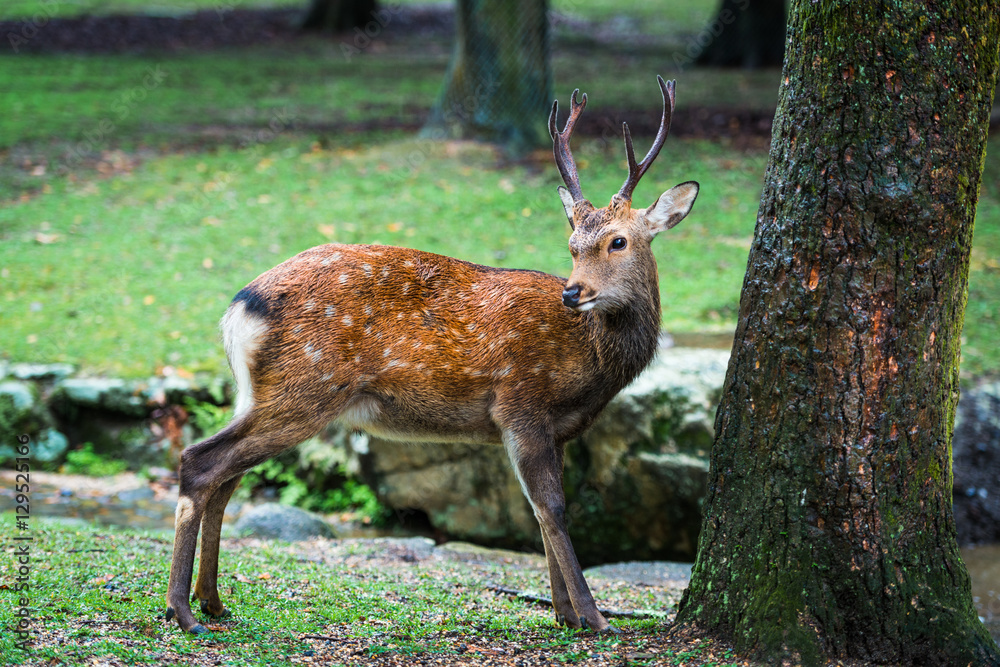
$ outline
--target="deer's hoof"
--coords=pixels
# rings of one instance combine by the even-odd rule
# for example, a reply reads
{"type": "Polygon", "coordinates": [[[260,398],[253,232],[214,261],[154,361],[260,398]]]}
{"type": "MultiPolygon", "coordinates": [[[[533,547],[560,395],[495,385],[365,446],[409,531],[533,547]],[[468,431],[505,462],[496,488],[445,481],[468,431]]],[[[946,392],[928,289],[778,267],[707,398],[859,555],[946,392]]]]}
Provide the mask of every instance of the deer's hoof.
{"type": "Polygon", "coordinates": [[[200,603],[201,612],[214,618],[221,619],[229,618],[231,616],[231,612],[223,606],[220,611],[216,612],[211,609],[211,605],[206,601],[202,600],[200,603]]]}
{"type": "Polygon", "coordinates": [[[600,634],[605,634],[616,635],[623,634],[621,630],[609,624],[608,626],[602,629],[597,631],[600,634]]]}
{"type": "Polygon", "coordinates": [[[172,620],[175,615],[175,610],[171,607],[167,607],[165,614],[165,620],[169,622],[170,621],[172,620]]]}
{"type": "Polygon", "coordinates": [[[199,635],[208,634],[210,631],[206,627],[199,623],[193,626],[192,628],[187,631],[190,634],[195,635],[199,635]]]}
{"type": "Polygon", "coordinates": [[[572,615],[568,615],[564,613],[556,613],[555,619],[557,625],[573,629],[579,629],[581,626],[581,619],[574,614],[572,615]]]}

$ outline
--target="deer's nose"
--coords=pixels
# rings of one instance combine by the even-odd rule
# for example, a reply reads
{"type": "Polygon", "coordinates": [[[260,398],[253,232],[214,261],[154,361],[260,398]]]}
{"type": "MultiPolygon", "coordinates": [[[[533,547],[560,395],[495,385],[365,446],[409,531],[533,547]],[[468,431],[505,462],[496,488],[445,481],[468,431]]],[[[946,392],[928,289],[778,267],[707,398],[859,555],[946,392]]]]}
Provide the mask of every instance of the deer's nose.
{"type": "Polygon", "coordinates": [[[562,293],[562,301],[565,306],[572,308],[574,308],[578,305],[581,292],[581,287],[578,285],[572,285],[565,288],[562,293]]]}

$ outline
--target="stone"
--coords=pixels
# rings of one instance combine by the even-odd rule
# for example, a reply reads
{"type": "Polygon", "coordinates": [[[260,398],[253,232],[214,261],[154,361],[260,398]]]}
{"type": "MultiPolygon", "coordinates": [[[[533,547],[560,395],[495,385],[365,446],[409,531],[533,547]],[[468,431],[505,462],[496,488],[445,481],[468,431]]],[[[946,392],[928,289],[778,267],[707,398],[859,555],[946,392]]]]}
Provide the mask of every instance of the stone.
{"type": "Polygon", "coordinates": [[[51,428],[47,428],[39,432],[37,436],[33,441],[32,456],[35,460],[42,462],[51,462],[61,460],[69,448],[69,439],[61,432],[51,428]]]}
{"type": "Polygon", "coordinates": [[[38,397],[38,390],[31,383],[15,380],[0,381],[0,460],[23,456],[14,446],[21,447],[16,439],[21,436],[28,436],[28,458],[36,462],[49,462],[57,460],[67,451],[69,443],[65,435],[54,428],[51,417],[43,402],[38,397]]]}
{"type": "Polygon", "coordinates": [[[584,574],[588,581],[624,582],[638,586],[650,586],[673,587],[681,589],[687,586],[691,577],[692,567],[691,563],[681,563],[665,561],[630,561],[602,565],[586,569],[584,574]]]}
{"type": "Polygon", "coordinates": [[[115,378],[67,378],[57,384],[55,391],[63,405],[60,412],[71,412],[72,408],[94,409],[139,418],[145,417],[148,411],[147,401],[135,387],[123,380],[115,378]],[[66,403],[73,407],[67,410],[66,403]]]}
{"type": "Polygon", "coordinates": [[[19,381],[8,380],[0,383],[0,397],[8,397],[17,419],[21,418],[30,412],[34,406],[36,401],[34,392],[29,384],[19,381]]]}
{"type": "Polygon", "coordinates": [[[1000,381],[962,390],[956,414],[952,445],[953,461],[953,504],[959,543],[964,545],[1000,542],[1000,381]]]}
{"type": "Polygon", "coordinates": [[[251,508],[243,512],[235,524],[235,532],[242,536],[289,541],[301,541],[316,538],[334,539],[336,537],[332,528],[319,516],[302,509],[277,503],[265,503],[251,508]]]}
{"type": "Polygon", "coordinates": [[[53,382],[61,380],[71,375],[74,371],[74,366],[66,363],[41,364],[33,363],[13,363],[7,368],[5,373],[13,376],[21,380],[39,382],[53,382]]]}

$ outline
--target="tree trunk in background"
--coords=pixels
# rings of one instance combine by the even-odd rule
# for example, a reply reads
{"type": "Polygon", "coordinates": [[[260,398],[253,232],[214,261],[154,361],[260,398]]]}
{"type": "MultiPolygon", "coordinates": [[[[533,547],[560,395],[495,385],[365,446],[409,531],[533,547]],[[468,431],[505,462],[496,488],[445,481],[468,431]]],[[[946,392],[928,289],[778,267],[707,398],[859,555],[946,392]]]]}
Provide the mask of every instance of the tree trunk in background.
{"type": "Polygon", "coordinates": [[[302,30],[341,32],[350,30],[356,27],[362,28],[367,24],[377,18],[378,4],[376,0],[311,0],[309,8],[302,24],[302,30]]]}
{"type": "Polygon", "coordinates": [[[782,65],[785,44],[786,14],[786,0],[723,0],[720,9],[710,24],[698,37],[700,43],[705,42],[699,54],[695,55],[695,64],[705,66],[755,68],[777,67],[782,65]]]}
{"type": "Polygon", "coordinates": [[[704,521],[692,580],[679,608],[678,621],[731,639],[740,651],[797,664],[826,664],[827,659],[947,666],[1000,664],[1000,653],[973,610],[969,578],[957,547],[952,509],[951,433],[959,389],[958,364],[974,219],[998,64],[1000,17],[996,4],[975,0],[879,3],[874,0],[795,0],[790,13],[789,42],[764,189],[742,294],[739,321],[716,427],[704,521]]]}
{"type": "Polygon", "coordinates": [[[443,88],[423,135],[431,137],[476,138],[502,144],[514,153],[545,145],[548,141],[546,125],[552,98],[552,82],[549,53],[548,0],[458,0],[456,18],[456,43],[443,88]]]}

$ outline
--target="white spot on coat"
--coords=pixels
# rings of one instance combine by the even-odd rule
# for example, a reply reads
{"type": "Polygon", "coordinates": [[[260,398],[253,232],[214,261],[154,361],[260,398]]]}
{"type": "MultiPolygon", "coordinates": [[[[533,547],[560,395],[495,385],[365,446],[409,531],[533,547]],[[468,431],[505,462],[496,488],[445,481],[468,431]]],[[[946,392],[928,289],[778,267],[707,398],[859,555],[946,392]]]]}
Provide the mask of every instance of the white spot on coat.
{"type": "Polygon", "coordinates": [[[346,315],[341,319],[342,323],[346,326],[351,326],[353,323],[353,319],[350,315],[346,315]]]}

